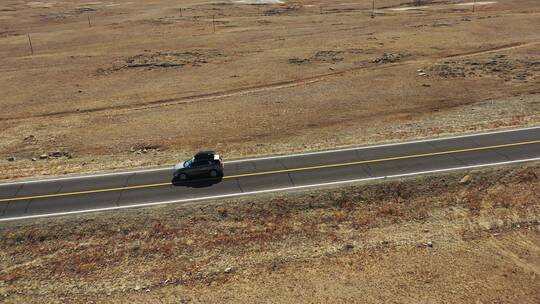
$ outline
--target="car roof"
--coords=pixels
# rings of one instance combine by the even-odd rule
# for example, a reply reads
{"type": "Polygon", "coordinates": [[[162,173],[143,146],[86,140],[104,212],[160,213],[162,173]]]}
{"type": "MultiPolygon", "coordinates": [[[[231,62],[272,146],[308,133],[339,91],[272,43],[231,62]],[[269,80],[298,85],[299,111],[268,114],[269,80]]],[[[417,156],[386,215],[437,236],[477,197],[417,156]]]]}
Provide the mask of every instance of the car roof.
{"type": "Polygon", "coordinates": [[[195,156],[200,155],[211,155],[215,154],[215,151],[209,150],[207,151],[199,151],[199,152],[195,154],[195,156]]]}
{"type": "Polygon", "coordinates": [[[196,159],[210,159],[214,158],[215,154],[216,154],[215,151],[201,151],[194,155],[195,160],[196,159]]]}

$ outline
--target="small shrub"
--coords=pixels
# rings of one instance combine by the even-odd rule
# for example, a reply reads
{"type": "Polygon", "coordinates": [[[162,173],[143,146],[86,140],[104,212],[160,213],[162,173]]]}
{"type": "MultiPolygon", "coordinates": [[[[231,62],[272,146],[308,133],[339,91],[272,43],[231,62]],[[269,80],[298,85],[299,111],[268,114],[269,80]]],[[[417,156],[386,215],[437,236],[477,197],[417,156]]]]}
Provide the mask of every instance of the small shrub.
{"type": "Polygon", "coordinates": [[[378,211],[378,216],[389,216],[393,217],[402,215],[402,213],[400,207],[394,203],[386,203],[382,205],[378,211]]]}

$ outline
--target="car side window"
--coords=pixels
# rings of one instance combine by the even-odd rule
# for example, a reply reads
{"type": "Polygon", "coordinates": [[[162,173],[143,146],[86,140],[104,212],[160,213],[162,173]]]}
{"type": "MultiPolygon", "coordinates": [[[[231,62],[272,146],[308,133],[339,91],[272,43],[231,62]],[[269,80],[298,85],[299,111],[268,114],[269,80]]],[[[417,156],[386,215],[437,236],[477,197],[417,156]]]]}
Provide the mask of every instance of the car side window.
{"type": "Polygon", "coordinates": [[[208,161],[197,161],[193,163],[193,167],[202,167],[208,165],[208,161]]]}

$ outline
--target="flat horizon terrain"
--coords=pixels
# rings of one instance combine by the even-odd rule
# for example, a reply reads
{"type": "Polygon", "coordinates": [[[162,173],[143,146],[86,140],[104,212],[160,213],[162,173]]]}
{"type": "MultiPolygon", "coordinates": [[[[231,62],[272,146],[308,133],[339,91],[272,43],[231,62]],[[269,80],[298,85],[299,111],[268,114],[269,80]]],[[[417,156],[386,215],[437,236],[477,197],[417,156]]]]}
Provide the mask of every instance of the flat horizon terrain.
{"type": "Polygon", "coordinates": [[[255,5],[225,1],[68,1],[6,1],[0,5],[0,108],[0,179],[97,171],[172,164],[202,149],[216,149],[227,159],[247,156],[329,148],[490,129],[538,124],[540,109],[540,31],[540,2],[532,0],[504,0],[477,4],[474,13],[467,1],[425,1],[418,7],[405,1],[376,1],[375,16],[371,18],[371,1],[287,1],[282,4],[255,5]],[[35,54],[31,55],[27,33],[35,54]]]}

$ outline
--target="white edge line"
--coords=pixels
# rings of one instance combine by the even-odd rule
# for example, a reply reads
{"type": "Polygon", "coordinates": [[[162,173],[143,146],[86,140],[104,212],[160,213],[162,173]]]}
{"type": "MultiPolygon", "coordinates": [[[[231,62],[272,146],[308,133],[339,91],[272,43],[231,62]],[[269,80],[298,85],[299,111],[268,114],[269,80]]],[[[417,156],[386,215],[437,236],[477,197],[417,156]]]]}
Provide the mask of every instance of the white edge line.
{"type": "Polygon", "coordinates": [[[427,174],[463,170],[484,167],[495,166],[536,161],[540,160],[540,156],[536,158],[533,158],[518,160],[475,165],[433,170],[423,171],[376,177],[340,181],[314,184],[298,186],[270,189],[240,193],[236,193],[220,195],[186,199],[144,203],[121,206],[73,211],[45,214],[6,218],[0,219],[0,222],[29,219],[42,218],[85,213],[109,211],[132,208],[155,206],[179,203],[196,202],[205,200],[220,199],[236,197],[259,194],[285,191],[320,187],[352,183],[366,181],[404,177],[427,174]]]}
{"type": "MultiPolygon", "coordinates": [[[[446,137],[421,139],[416,140],[383,144],[362,146],[328,150],[280,155],[233,160],[224,162],[225,164],[229,164],[253,161],[275,159],[313,155],[326,154],[338,152],[342,152],[356,150],[362,150],[376,148],[396,146],[419,143],[447,140],[498,134],[540,129],[540,126],[495,131],[461,135],[446,137]]],[[[19,184],[26,184],[44,182],[50,182],[62,180],[73,180],[98,177],[133,174],[136,173],[142,173],[164,171],[172,171],[173,165],[159,168],[137,170],[106,173],[100,173],[91,175],[71,176],[47,178],[42,179],[12,182],[0,182],[0,186],[14,185],[19,184]]]]}
{"type": "Polygon", "coordinates": [[[522,128],[516,129],[495,131],[491,132],[470,134],[461,135],[448,137],[432,138],[423,139],[383,144],[362,146],[338,149],[299,153],[296,154],[280,155],[264,157],[233,160],[224,163],[233,163],[251,161],[271,159],[292,157],[308,155],[313,155],[337,152],[356,150],[363,150],[367,149],[384,147],[397,146],[418,143],[456,139],[462,138],[482,136],[496,134],[506,133],[529,130],[540,129],[540,126],[536,126],[532,127],[522,128]]]}

